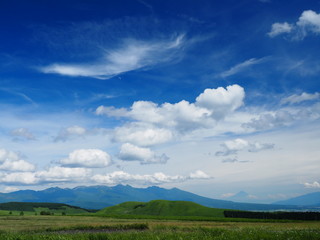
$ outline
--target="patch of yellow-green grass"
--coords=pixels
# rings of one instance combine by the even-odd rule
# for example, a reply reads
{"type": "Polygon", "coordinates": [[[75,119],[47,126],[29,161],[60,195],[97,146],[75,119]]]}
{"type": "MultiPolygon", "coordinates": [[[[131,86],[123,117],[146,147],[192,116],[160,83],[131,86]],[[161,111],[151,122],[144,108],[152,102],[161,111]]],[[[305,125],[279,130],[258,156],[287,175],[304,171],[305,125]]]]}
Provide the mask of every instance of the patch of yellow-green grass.
{"type": "Polygon", "coordinates": [[[190,221],[168,220],[146,219],[118,219],[94,216],[48,216],[32,215],[28,216],[24,215],[25,216],[0,216],[0,232],[16,232],[45,231],[48,229],[72,228],[77,227],[96,228],[100,226],[124,224],[147,223],[151,231],[161,228],[170,229],[179,228],[197,228],[201,227],[212,228],[219,228],[233,230],[249,229],[280,230],[287,230],[320,229],[320,222],[313,221],[307,222],[231,222],[224,221],[222,222],[216,221],[190,221]]]}

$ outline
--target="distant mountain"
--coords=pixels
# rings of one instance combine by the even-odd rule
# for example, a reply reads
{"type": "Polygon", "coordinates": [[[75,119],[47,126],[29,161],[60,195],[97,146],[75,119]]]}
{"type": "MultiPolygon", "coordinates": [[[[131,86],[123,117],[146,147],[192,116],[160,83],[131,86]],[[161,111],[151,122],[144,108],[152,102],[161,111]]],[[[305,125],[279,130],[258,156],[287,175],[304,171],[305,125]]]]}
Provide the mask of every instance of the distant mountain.
{"type": "Polygon", "coordinates": [[[224,217],[223,209],[218,209],[206,207],[192,202],[182,201],[155,200],[154,200],[149,202],[127,202],[123,203],[110,207],[105,208],[97,212],[98,215],[143,215],[166,216],[185,216],[220,217],[224,217]]]}
{"type": "Polygon", "coordinates": [[[67,188],[63,189],[57,187],[53,188],[49,188],[41,191],[28,190],[24,190],[8,193],[0,193],[0,202],[40,202],[63,203],[88,209],[101,209],[110,206],[129,201],[147,202],[153,200],[191,201],[208,207],[228,209],[251,210],[266,210],[289,209],[296,209],[296,207],[291,206],[263,204],[241,203],[230,201],[220,200],[203,197],[177,188],[167,189],[154,186],[146,188],[135,188],[128,185],[118,185],[113,187],[100,186],[77,187],[72,189],[67,188]]]}
{"type": "Polygon", "coordinates": [[[296,197],[281,201],[275,202],[274,204],[294,205],[303,206],[307,206],[320,207],[320,192],[313,192],[315,193],[311,193],[296,197]]]}

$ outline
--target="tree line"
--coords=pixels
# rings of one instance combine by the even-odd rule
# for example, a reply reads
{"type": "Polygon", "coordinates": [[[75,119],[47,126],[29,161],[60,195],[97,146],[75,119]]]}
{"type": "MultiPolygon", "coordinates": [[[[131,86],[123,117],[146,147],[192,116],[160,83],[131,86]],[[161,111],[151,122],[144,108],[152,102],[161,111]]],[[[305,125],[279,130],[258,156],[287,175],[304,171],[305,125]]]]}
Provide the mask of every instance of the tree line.
{"type": "Polygon", "coordinates": [[[320,219],[320,212],[264,212],[244,211],[224,211],[224,216],[227,218],[246,218],[263,219],[267,219],[286,220],[308,220],[319,221],[320,219]]]}

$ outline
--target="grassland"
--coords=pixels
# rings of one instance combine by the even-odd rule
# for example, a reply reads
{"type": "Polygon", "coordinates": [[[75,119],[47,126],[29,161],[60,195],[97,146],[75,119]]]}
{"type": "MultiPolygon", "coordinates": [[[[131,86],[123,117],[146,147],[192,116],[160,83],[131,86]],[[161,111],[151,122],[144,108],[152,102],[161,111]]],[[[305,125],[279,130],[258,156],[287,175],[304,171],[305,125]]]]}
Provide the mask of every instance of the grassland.
{"type": "Polygon", "coordinates": [[[20,211],[14,211],[2,210],[0,218],[0,240],[103,240],[178,240],[207,240],[211,239],[216,240],[269,240],[273,239],[282,240],[320,240],[320,221],[264,220],[223,218],[223,209],[206,208],[200,205],[188,202],[174,201],[152,201],[148,203],[136,202],[128,202],[104,209],[96,213],[78,213],[75,207],[69,211],[68,215],[60,215],[61,206],[32,205],[32,211],[25,211],[23,216],[20,211]],[[56,211],[54,215],[34,215],[39,211],[49,210],[56,211]]]}
{"type": "Polygon", "coordinates": [[[316,240],[320,239],[320,222],[308,222],[304,221],[290,222],[232,222],[232,218],[230,222],[210,221],[190,221],[146,219],[118,219],[95,216],[0,216],[0,240],[18,240],[42,240],[46,239],[51,240],[76,240],[123,239],[138,240],[149,239],[153,240],[168,239],[215,239],[220,240],[235,239],[239,240],[278,239],[303,240],[301,239],[316,240]]]}
{"type": "Polygon", "coordinates": [[[214,217],[218,217],[223,218],[224,214],[223,213],[224,209],[211,208],[200,205],[192,202],[184,201],[175,201],[157,200],[147,202],[127,202],[103,209],[97,212],[97,214],[102,215],[108,215],[113,216],[118,215],[132,215],[139,216],[143,215],[152,216],[161,216],[172,217],[187,216],[214,217]]]}

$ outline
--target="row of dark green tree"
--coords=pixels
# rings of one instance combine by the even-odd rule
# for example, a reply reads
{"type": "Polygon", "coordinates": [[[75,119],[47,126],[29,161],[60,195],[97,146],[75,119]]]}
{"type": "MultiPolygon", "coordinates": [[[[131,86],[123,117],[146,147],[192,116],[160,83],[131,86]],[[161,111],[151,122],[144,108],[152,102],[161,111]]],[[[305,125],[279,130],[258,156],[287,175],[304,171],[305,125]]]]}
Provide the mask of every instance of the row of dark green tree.
{"type": "Polygon", "coordinates": [[[319,221],[320,219],[320,212],[263,212],[243,211],[224,211],[224,216],[228,218],[242,218],[263,219],[267,219],[286,220],[306,220],[319,221]]]}

